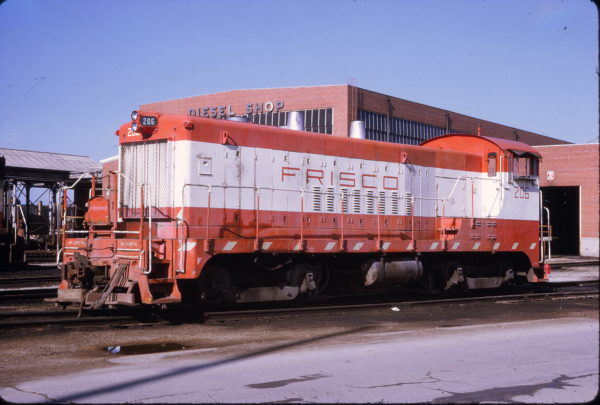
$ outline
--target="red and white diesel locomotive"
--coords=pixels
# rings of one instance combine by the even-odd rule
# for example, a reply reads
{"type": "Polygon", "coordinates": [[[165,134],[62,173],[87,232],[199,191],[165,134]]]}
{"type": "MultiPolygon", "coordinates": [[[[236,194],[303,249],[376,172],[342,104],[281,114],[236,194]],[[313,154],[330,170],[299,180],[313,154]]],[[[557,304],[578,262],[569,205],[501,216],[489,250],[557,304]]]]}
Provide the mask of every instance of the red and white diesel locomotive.
{"type": "Polygon", "coordinates": [[[309,296],[324,291],[372,291],[414,283],[438,290],[454,288],[489,288],[520,281],[535,282],[546,278],[540,220],[541,207],[538,174],[539,152],[524,143],[467,134],[454,134],[437,137],[415,146],[332,136],[239,122],[178,115],[164,115],[139,111],[117,131],[120,146],[118,169],[105,174],[102,196],[91,192],[84,230],[64,230],[62,249],[62,281],[56,301],[63,304],[75,303],[96,308],[107,305],[160,304],[209,301],[242,302],[288,300],[309,296]]]}

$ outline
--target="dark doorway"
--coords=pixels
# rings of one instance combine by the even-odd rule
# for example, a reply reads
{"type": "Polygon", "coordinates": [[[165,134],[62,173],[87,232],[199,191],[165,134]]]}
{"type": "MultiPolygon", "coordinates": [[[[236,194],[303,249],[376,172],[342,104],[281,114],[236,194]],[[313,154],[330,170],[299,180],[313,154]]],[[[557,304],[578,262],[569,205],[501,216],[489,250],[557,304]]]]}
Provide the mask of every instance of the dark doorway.
{"type": "Polygon", "coordinates": [[[553,255],[579,255],[580,243],[580,195],[579,186],[566,186],[564,187],[542,187],[543,205],[550,210],[550,224],[552,227],[553,238],[551,251],[553,255]]]}

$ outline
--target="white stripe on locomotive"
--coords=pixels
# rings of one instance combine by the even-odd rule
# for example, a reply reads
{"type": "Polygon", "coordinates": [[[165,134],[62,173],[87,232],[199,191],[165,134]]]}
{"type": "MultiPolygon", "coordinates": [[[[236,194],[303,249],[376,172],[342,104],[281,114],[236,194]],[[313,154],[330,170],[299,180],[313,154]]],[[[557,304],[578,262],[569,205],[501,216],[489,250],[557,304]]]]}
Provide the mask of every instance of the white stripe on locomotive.
{"type": "Polygon", "coordinates": [[[510,173],[499,172],[496,177],[488,178],[487,173],[462,171],[388,162],[382,162],[322,155],[190,141],[176,141],[173,198],[177,207],[207,207],[209,186],[211,191],[210,207],[250,210],[255,210],[258,203],[261,210],[299,212],[304,199],[304,212],[329,212],[333,200],[333,213],[341,213],[343,189],[351,194],[347,209],[351,214],[357,206],[359,213],[370,215],[393,215],[392,192],[401,198],[397,215],[406,215],[405,193],[410,192],[414,199],[413,211],[415,216],[435,217],[486,218],[521,220],[538,220],[539,190],[537,185],[529,182],[526,197],[518,191],[526,186],[509,181],[510,173]],[[210,173],[200,173],[199,162],[209,158],[212,166],[210,173]],[[385,195],[385,200],[371,204],[371,201],[385,195]],[[355,201],[355,189],[360,193],[355,201]],[[363,184],[376,189],[364,188],[363,184]],[[315,191],[321,194],[317,199],[315,191]],[[368,196],[370,190],[375,192],[368,196]]]}

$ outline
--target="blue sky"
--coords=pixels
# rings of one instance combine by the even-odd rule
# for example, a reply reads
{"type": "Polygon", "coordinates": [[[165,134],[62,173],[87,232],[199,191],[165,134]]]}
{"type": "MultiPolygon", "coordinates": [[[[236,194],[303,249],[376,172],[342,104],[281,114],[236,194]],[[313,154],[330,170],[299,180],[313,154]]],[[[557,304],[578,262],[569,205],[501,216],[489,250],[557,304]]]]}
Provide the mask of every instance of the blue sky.
{"type": "Polygon", "coordinates": [[[129,118],[130,111],[144,103],[237,89],[345,84],[352,81],[360,87],[576,143],[598,142],[598,31],[596,6],[589,0],[471,0],[375,0],[287,1],[231,0],[213,1],[173,0],[135,1],[121,0],[7,0],[0,8],[0,147],[87,155],[97,160],[117,154],[115,130],[129,118]]]}

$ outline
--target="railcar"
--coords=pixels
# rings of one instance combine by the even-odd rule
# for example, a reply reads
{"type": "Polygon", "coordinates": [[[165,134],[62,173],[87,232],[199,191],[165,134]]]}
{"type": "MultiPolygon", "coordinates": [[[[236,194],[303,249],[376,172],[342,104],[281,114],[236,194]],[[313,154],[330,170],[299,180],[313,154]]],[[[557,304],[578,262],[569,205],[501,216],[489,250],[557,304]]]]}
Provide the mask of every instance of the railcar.
{"type": "Polygon", "coordinates": [[[245,302],[294,300],[328,291],[373,291],[415,284],[434,290],[490,288],[517,282],[535,282],[547,279],[540,223],[541,203],[538,176],[539,152],[525,143],[469,134],[447,134],[415,146],[333,136],[225,120],[134,111],[131,120],[116,131],[119,141],[118,167],[104,172],[102,193],[91,192],[83,230],[62,229],[62,280],[56,301],[63,304],[76,303],[94,308],[107,305],[167,304],[204,301],[245,302]]]}

